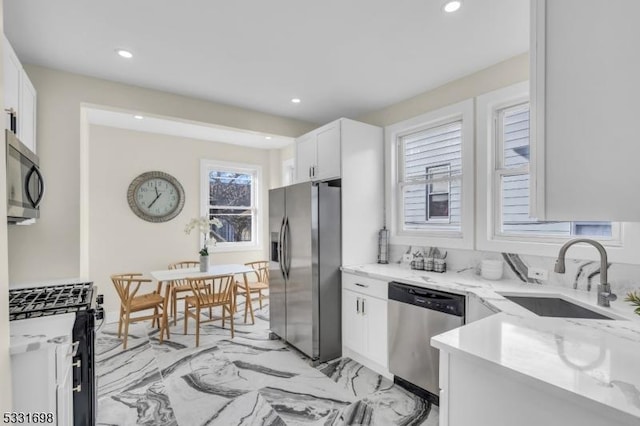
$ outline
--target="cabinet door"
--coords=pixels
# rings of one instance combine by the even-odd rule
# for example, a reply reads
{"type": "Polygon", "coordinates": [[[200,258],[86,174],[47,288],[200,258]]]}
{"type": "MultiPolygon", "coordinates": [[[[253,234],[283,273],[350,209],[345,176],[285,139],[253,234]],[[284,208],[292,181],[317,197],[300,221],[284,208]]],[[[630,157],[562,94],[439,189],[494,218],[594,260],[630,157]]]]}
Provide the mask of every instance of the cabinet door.
{"type": "Polygon", "coordinates": [[[348,347],[354,351],[366,356],[365,351],[365,342],[362,316],[360,312],[363,296],[357,293],[347,290],[342,290],[342,332],[343,346],[348,347]]]}
{"type": "Polygon", "coordinates": [[[388,347],[387,324],[387,301],[371,297],[364,297],[362,305],[363,316],[366,327],[366,357],[386,368],[388,367],[388,347]]]}
{"type": "Polygon", "coordinates": [[[341,177],[341,141],[340,122],[336,122],[319,130],[317,134],[317,158],[316,167],[314,175],[314,180],[325,180],[341,177]]]}
{"type": "Polygon", "coordinates": [[[315,134],[307,134],[296,140],[296,182],[298,183],[312,180],[312,169],[315,165],[316,161],[316,143],[315,134]]]}
{"type": "MultiPolygon", "coordinates": [[[[15,53],[6,38],[4,38],[3,54],[4,76],[4,108],[7,109],[11,108],[18,114],[20,105],[19,101],[20,83],[20,76],[22,71],[22,67],[15,53]]],[[[5,128],[10,129],[10,121],[8,115],[3,112],[5,123],[5,128]]]]}
{"type": "Polygon", "coordinates": [[[640,14],[640,2],[636,0],[562,0],[532,0],[531,88],[531,131],[532,209],[535,217],[542,220],[579,221],[640,221],[640,198],[635,195],[640,184],[640,175],[637,171],[637,161],[640,156],[640,146],[637,142],[637,120],[640,115],[640,52],[638,45],[640,30],[637,19],[640,14]]]}
{"type": "Polygon", "coordinates": [[[35,153],[36,151],[36,93],[35,89],[24,70],[21,71],[20,88],[20,107],[18,115],[18,134],[21,141],[35,153]]]}

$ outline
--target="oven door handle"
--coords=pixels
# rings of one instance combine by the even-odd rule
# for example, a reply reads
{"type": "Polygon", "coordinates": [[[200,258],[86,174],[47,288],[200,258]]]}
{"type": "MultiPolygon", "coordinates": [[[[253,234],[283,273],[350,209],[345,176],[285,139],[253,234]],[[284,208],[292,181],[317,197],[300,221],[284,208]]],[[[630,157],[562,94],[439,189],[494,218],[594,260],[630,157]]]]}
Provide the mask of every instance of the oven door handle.
{"type": "Polygon", "coordinates": [[[77,354],[80,342],[78,341],[74,341],[70,349],[70,355],[71,357],[75,357],[77,354]]]}
{"type": "Polygon", "coordinates": [[[26,178],[25,187],[26,185],[26,193],[27,197],[34,208],[37,208],[41,202],[44,196],[45,192],[45,185],[43,177],[38,167],[34,165],[29,172],[26,178]],[[35,200],[33,198],[31,193],[29,184],[34,173],[38,179],[38,194],[35,200]]]}

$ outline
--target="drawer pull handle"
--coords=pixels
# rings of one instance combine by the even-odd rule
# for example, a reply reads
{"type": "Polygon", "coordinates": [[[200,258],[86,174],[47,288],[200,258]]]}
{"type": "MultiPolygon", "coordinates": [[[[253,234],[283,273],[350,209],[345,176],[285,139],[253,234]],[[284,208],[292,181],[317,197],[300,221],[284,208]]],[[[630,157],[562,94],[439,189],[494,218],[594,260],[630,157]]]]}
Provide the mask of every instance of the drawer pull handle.
{"type": "Polygon", "coordinates": [[[79,385],[73,388],[72,389],[73,393],[74,392],[80,393],[81,391],[81,385],[79,385]]]}
{"type": "Polygon", "coordinates": [[[359,286],[360,287],[367,288],[370,286],[363,284],[359,283],[355,283],[355,285],[359,286]]]}
{"type": "Polygon", "coordinates": [[[72,363],[72,366],[77,368],[81,368],[81,361],[80,359],[76,361],[77,362],[72,363]]]}

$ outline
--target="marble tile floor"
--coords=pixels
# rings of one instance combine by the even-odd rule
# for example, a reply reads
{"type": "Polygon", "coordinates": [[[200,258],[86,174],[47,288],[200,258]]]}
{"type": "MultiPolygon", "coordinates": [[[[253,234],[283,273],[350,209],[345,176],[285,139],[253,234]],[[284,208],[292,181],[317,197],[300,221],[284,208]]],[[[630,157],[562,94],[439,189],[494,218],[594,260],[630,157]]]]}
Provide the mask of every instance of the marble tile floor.
{"type": "Polygon", "coordinates": [[[221,329],[219,321],[201,326],[201,347],[195,348],[195,324],[190,321],[188,335],[184,335],[182,318],[171,329],[171,339],[160,344],[157,337],[158,332],[141,323],[131,326],[128,349],[123,351],[121,341],[117,336],[117,324],[107,324],[98,334],[96,343],[98,386],[98,425],[152,425],[156,426],[241,425],[417,425],[436,426],[438,422],[438,408],[398,387],[387,379],[346,357],[313,368],[304,355],[279,340],[269,340],[268,323],[268,304],[261,310],[256,310],[256,325],[244,325],[242,313],[236,315],[236,336],[231,340],[229,329],[221,329]]]}

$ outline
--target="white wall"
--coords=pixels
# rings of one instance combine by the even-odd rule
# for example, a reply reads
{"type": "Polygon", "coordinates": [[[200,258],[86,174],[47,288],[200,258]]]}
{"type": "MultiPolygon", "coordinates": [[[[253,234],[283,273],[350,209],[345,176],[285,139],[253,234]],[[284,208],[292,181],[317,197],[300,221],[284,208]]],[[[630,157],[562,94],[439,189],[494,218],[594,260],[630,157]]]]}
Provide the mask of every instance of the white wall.
{"type": "Polygon", "coordinates": [[[294,137],[316,127],[308,123],[243,109],[73,74],[35,66],[25,66],[27,71],[38,93],[38,152],[47,181],[47,193],[42,204],[42,216],[36,225],[23,227],[11,226],[9,230],[9,274],[11,283],[80,276],[80,159],[81,103],[100,105],[158,115],[294,137]],[[38,259],[35,265],[32,259],[38,259]]]}
{"type": "Polygon", "coordinates": [[[89,275],[105,296],[105,311],[117,311],[119,300],[109,279],[110,274],[129,272],[141,272],[147,274],[151,270],[166,269],[169,263],[185,260],[197,260],[200,242],[198,233],[184,234],[184,227],[189,220],[200,215],[200,160],[204,159],[257,165],[261,167],[263,183],[261,188],[262,206],[261,236],[262,249],[257,251],[215,252],[211,254],[211,263],[242,263],[255,260],[267,259],[268,214],[267,205],[271,171],[271,156],[269,151],[207,141],[198,140],[93,125],[89,126],[89,174],[88,199],[89,275]],[[182,184],[185,191],[185,205],[181,213],[171,221],[160,223],[150,223],[139,218],[131,211],[126,198],[127,189],[132,180],[141,173],[153,170],[163,171],[172,175],[182,184]]]}
{"type": "Polygon", "coordinates": [[[360,116],[357,120],[383,127],[395,123],[450,105],[460,102],[497,89],[528,80],[529,76],[529,61],[528,52],[514,57],[477,72],[434,89],[376,111],[360,116]]]}
{"type": "MultiPolygon", "coordinates": [[[[7,226],[6,221],[0,221],[0,384],[2,391],[0,399],[0,413],[10,412],[12,408],[12,394],[7,390],[11,389],[11,377],[9,347],[9,325],[8,302],[8,257],[7,234],[7,226]]],[[[0,212],[6,212],[7,207],[6,202],[6,151],[4,148],[0,150],[0,212]]],[[[3,0],[0,0],[0,32],[3,32],[3,0]]],[[[0,85],[0,105],[4,105],[4,90],[3,85],[0,85]]],[[[0,63],[0,81],[4,81],[3,66],[2,60],[0,63]]],[[[3,51],[2,43],[0,43],[0,57],[2,57],[3,51]]]]}

